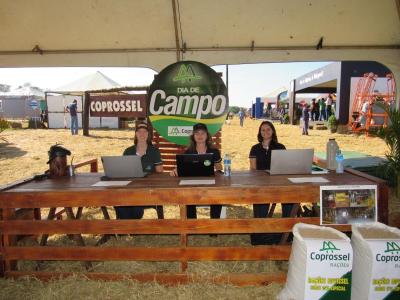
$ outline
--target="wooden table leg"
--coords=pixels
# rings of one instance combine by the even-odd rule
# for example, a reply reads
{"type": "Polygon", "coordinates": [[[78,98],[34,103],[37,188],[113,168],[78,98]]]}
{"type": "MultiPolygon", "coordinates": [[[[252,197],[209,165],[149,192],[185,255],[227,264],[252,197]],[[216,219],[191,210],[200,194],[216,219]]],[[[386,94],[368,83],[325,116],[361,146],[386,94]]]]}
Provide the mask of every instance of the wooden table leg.
{"type": "Polygon", "coordinates": [[[156,208],[157,215],[158,219],[164,219],[164,217],[163,206],[161,205],[157,205],[156,208]]]}
{"type": "Polygon", "coordinates": [[[276,207],[276,203],[272,203],[270,209],[268,213],[267,211],[267,216],[268,218],[272,218],[276,207]]]}
{"type": "MultiPolygon", "coordinates": [[[[3,252],[4,254],[3,245],[4,245],[2,231],[0,231],[0,277],[4,277],[4,261],[3,252]]],[[[0,220],[2,220],[3,216],[3,212],[1,208],[0,210],[0,220]]]]}
{"type": "MultiPolygon", "coordinates": [[[[300,207],[300,204],[298,203],[294,203],[292,209],[291,208],[290,218],[293,218],[297,216],[297,213],[300,207]]],[[[285,234],[284,232],[279,243],[281,245],[286,244],[288,241],[289,236],[291,233],[286,232],[285,234]]]]}
{"type": "MultiPolygon", "coordinates": [[[[72,234],[73,238],[79,247],[80,246],[85,246],[85,244],[81,234],[72,234]]],[[[76,218],[71,207],[65,207],[65,208],[68,218],[73,220],[76,219],[76,218]]],[[[90,261],[86,261],[82,262],[86,269],[86,270],[90,270],[92,269],[92,265],[90,261]]]]}
{"type": "Polygon", "coordinates": [[[77,214],[76,215],[76,219],[81,219],[82,215],[83,207],[78,207],[77,214]]]}
{"type": "Polygon", "coordinates": [[[41,209],[39,208],[34,208],[34,219],[37,220],[41,220],[41,209]]]}
{"type": "Polygon", "coordinates": [[[101,210],[103,214],[104,218],[105,219],[109,220],[111,219],[108,212],[107,207],[103,206],[101,206],[101,210]]]}
{"type": "MultiPolygon", "coordinates": [[[[2,245],[5,247],[11,246],[15,245],[16,241],[16,236],[11,236],[8,234],[3,234],[2,239],[2,245]]],[[[3,222],[7,222],[9,220],[14,218],[15,217],[14,210],[15,209],[5,208],[2,211],[2,216],[3,222]]],[[[15,270],[17,265],[17,261],[12,261],[5,258],[4,258],[3,262],[4,262],[3,272],[15,270]]]]}
{"type": "MultiPolygon", "coordinates": [[[[115,236],[116,235],[108,234],[104,234],[101,238],[96,244],[96,246],[97,246],[101,245],[105,243],[113,236],[115,236]]],[[[106,206],[101,206],[101,210],[103,214],[104,219],[109,220],[111,219],[106,206]]]]}
{"type": "MultiPolygon", "coordinates": [[[[56,217],[56,212],[57,208],[53,207],[51,208],[50,209],[47,218],[47,220],[54,220],[56,217]]],[[[43,234],[40,241],[39,245],[42,246],[46,246],[49,235],[47,234],[43,234]]],[[[36,264],[36,269],[38,272],[41,268],[41,264],[42,266],[43,261],[37,261],[36,264]]]]}
{"type": "MultiPolygon", "coordinates": [[[[187,206],[185,205],[180,205],[180,218],[182,221],[187,219],[187,206]]],[[[188,237],[187,239],[187,234],[181,234],[180,237],[180,244],[182,248],[186,248],[187,247],[188,237]]],[[[180,265],[181,272],[185,272],[187,270],[188,266],[188,262],[185,260],[181,260],[181,267],[180,265]]]]}
{"type": "Polygon", "coordinates": [[[320,203],[313,203],[312,205],[313,213],[316,215],[314,216],[320,217],[320,209],[318,205],[320,203]]]}
{"type": "MultiPolygon", "coordinates": [[[[4,277],[4,264],[3,251],[4,250],[0,249],[0,278],[4,277]]],[[[2,236],[1,239],[2,241],[2,236]]],[[[1,248],[3,247],[2,245],[1,248]]]]}
{"type": "MultiPolygon", "coordinates": [[[[50,208],[47,218],[47,220],[53,220],[55,216],[56,208],[52,207],[53,208],[50,208]]],[[[48,236],[50,235],[46,234],[43,234],[41,238],[40,243],[39,245],[41,246],[45,246],[47,244],[48,236]]]]}

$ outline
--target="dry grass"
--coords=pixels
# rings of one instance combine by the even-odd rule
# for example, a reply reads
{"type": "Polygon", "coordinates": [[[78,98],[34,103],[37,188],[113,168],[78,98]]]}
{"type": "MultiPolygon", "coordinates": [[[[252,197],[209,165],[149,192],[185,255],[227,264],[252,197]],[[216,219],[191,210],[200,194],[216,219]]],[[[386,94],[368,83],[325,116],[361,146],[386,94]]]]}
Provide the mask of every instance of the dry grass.
{"type": "MultiPolygon", "coordinates": [[[[283,286],[275,284],[262,287],[241,288],[228,285],[217,285],[196,283],[174,287],[167,287],[154,283],[143,284],[131,281],[107,282],[89,280],[82,276],[77,276],[72,278],[44,283],[31,278],[16,280],[0,280],[0,299],[74,299],[78,298],[93,299],[149,299],[162,298],[185,299],[246,299],[257,298],[272,299],[283,286]]],[[[12,182],[46,170],[47,152],[50,146],[56,143],[61,143],[73,153],[76,162],[107,155],[119,155],[127,147],[133,143],[133,132],[129,130],[91,130],[91,137],[71,136],[68,130],[25,130],[7,130],[1,134],[9,143],[0,142],[0,185],[12,182]]],[[[331,134],[327,131],[311,130],[309,136],[302,136],[300,128],[296,126],[276,124],[279,140],[289,148],[313,148],[317,151],[324,151],[327,139],[334,136],[342,150],[352,150],[382,157],[387,150],[385,143],[377,138],[370,138],[363,136],[331,134]]],[[[232,124],[223,126],[223,135],[222,153],[230,152],[233,158],[232,165],[233,171],[248,169],[248,156],[251,146],[257,142],[256,137],[260,121],[246,120],[244,128],[239,127],[238,120],[233,120],[232,124]]],[[[257,262],[191,262],[188,270],[208,277],[229,272],[239,273],[244,272],[275,272],[287,270],[287,263],[257,262]]],[[[144,262],[97,262],[92,264],[95,272],[175,272],[179,270],[177,263],[161,262],[154,263],[144,262]]],[[[173,246],[179,244],[179,236],[125,236],[111,239],[102,247],[117,246],[173,246]]],[[[221,235],[215,238],[207,236],[191,236],[188,244],[197,246],[210,245],[249,245],[249,235],[221,235]]],[[[80,262],[43,262],[40,266],[42,270],[85,271],[80,262]]],[[[228,217],[251,217],[251,207],[241,206],[228,208],[228,217]]],[[[64,236],[50,236],[49,245],[74,245],[73,241],[64,236]]],[[[98,208],[86,208],[82,218],[88,219],[101,218],[98,208]]],[[[180,210],[174,206],[168,206],[164,208],[166,218],[176,218],[180,210]]],[[[34,262],[20,262],[19,266],[25,270],[34,270],[38,264],[34,262]]],[[[99,237],[84,235],[86,245],[94,245],[99,237]]],[[[150,209],[145,211],[145,218],[156,218],[155,210],[150,209]]],[[[198,214],[201,219],[209,216],[209,209],[201,209],[198,214]]],[[[111,218],[114,218],[114,210],[110,209],[111,218]]],[[[22,243],[37,243],[30,241],[22,243]]]]}
{"type": "Polygon", "coordinates": [[[48,283],[41,282],[32,278],[27,278],[15,281],[11,280],[0,280],[1,299],[40,299],[44,300],[57,299],[111,299],[115,300],[120,299],[191,299],[195,300],[200,299],[273,299],[282,287],[276,284],[260,287],[239,287],[228,285],[218,285],[194,283],[186,285],[181,285],[174,287],[168,287],[160,285],[156,283],[140,283],[128,280],[113,282],[93,281],[81,276],[76,276],[65,279],[52,281],[48,283]]]}
{"type": "MultiPolygon", "coordinates": [[[[91,136],[87,138],[81,135],[72,136],[69,131],[64,129],[44,130],[26,129],[22,130],[6,130],[1,135],[8,140],[8,144],[0,141],[0,168],[1,172],[0,185],[12,182],[46,170],[47,152],[52,144],[61,143],[67,148],[71,150],[76,162],[94,158],[98,158],[102,155],[120,155],[124,149],[133,143],[133,132],[129,130],[90,130],[91,136]]],[[[288,148],[313,148],[317,151],[324,151],[328,138],[335,137],[341,149],[357,151],[372,155],[383,156],[387,150],[386,144],[380,138],[371,138],[364,135],[358,136],[354,135],[332,134],[327,130],[310,130],[310,136],[302,136],[300,128],[296,126],[276,124],[279,140],[288,148]]],[[[257,142],[257,134],[260,121],[252,120],[246,120],[243,129],[239,126],[237,118],[229,125],[224,125],[222,134],[223,138],[222,153],[228,152],[232,154],[232,170],[243,170],[248,168],[248,156],[251,146],[257,142]]]]}

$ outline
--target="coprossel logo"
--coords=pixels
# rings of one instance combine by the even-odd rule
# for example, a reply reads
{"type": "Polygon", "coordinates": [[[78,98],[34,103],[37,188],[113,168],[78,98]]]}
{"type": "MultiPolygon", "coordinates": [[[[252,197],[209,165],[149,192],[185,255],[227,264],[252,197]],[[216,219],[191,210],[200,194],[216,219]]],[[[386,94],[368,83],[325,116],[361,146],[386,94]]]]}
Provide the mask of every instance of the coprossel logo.
{"type": "Polygon", "coordinates": [[[338,251],[341,249],[339,249],[334,245],[332,241],[323,241],[323,245],[321,249],[318,251],[326,251],[328,254],[329,250],[332,254],[334,251],[338,251]]]}
{"type": "Polygon", "coordinates": [[[193,130],[193,127],[189,126],[168,126],[168,136],[171,137],[186,137],[191,135],[193,130]]]}
{"type": "Polygon", "coordinates": [[[377,253],[375,257],[375,258],[377,262],[390,263],[396,263],[400,262],[400,256],[399,254],[400,250],[399,243],[394,241],[387,241],[386,244],[386,250],[381,253],[377,253]]]}
{"type": "Polygon", "coordinates": [[[174,82],[180,81],[181,84],[185,84],[186,82],[190,82],[194,80],[200,80],[203,78],[200,76],[195,74],[195,72],[191,64],[186,65],[184,64],[180,66],[178,73],[173,79],[174,82]]]}
{"type": "Polygon", "coordinates": [[[340,252],[340,249],[336,247],[336,245],[331,241],[323,241],[322,248],[318,250],[320,251],[318,252],[311,252],[310,255],[311,260],[316,260],[321,262],[326,261],[332,262],[333,261],[350,261],[351,257],[350,258],[350,253],[344,253],[340,252]],[[332,253],[335,252],[335,254],[332,253]]]}
{"type": "Polygon", "coordinates": [[[383,252],[388,253],[394,254],[396,251],[396,254],[398,254],[400,250],[400,247],[396,242],[392,241],[393,242],[388,242],[386,243],[386,247],[387,247],[385,251],[383,252]]]}

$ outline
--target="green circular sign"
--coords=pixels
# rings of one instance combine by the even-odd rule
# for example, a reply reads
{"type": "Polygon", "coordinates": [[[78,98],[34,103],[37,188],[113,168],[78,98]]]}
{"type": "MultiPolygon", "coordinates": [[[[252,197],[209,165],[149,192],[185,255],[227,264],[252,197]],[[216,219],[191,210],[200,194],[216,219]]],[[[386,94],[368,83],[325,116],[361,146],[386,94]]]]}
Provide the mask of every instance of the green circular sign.
{"type": "Polygon", "coordinates": [[[227,89],[222,79],[213,69],[206,65],[195,61],[184,61],[172,64],[161,71],[155,78],[150,87],[148,99],[148,108],[149,118],[155,130],[166,139],[174,143],[181,145],[188,145],[193,125],[197,123],[202,123],[206,124],[211,136],[218,132],[225,120],[229,105],[227,89]]]}

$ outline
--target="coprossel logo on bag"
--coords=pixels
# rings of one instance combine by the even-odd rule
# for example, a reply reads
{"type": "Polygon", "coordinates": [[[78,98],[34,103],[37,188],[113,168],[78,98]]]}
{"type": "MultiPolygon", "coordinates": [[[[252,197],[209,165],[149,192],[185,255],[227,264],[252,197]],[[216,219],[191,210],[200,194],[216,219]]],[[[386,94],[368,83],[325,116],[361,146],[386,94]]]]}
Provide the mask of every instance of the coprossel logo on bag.
{"type": "Polygon", "coordinates": [[[167,67],[159,73],[154,80],[150,87],[148,100],[148,109],[150,121],[157,132],[166,139],[174,143],[181,145],[188,145],[190,136],[193,125],[200,122],[206,124],[211,135],[214,135],[221,127],[225,120],[229,105],[227,91],[225,84],[218,74],[212,69],[206,65],[195,61],[184,61],[175,63],[167,67]]]}
{"type": "Polygon", "coordinates": [[[350,253],[346,253],[334,254],[341,250],[341,249],[337,248],[335,244],[331,241],[323,241],[322,248],[318,250],[321,253],[315,252],[311,252],[310,255],[311,260],[317,260],[322,262],[325,261],[349,261],[350,259],[350,253]]]}
{"type": "Polygon", "coordinates": [[[328,254],[329,250],[332,254],[334,252],[332,251],[337,251],[341,250],[337,248],[333,243],[334,242],[328,241],[323,241],[323,245],[321,249],[320,248],[321,253],[322,251],[326,251],[328,254]]]}
{"type": "Polygon", "coordinates": [[[400,254],[399,256],[400,251],[400,247],[398,241],[390,241],[386,242],[386,249],[381,253],[377,253],[375,257],[376,261],[379,262],[387,263],[391,263],[395,262],[396,263],[400,262],[400,254]]]}

